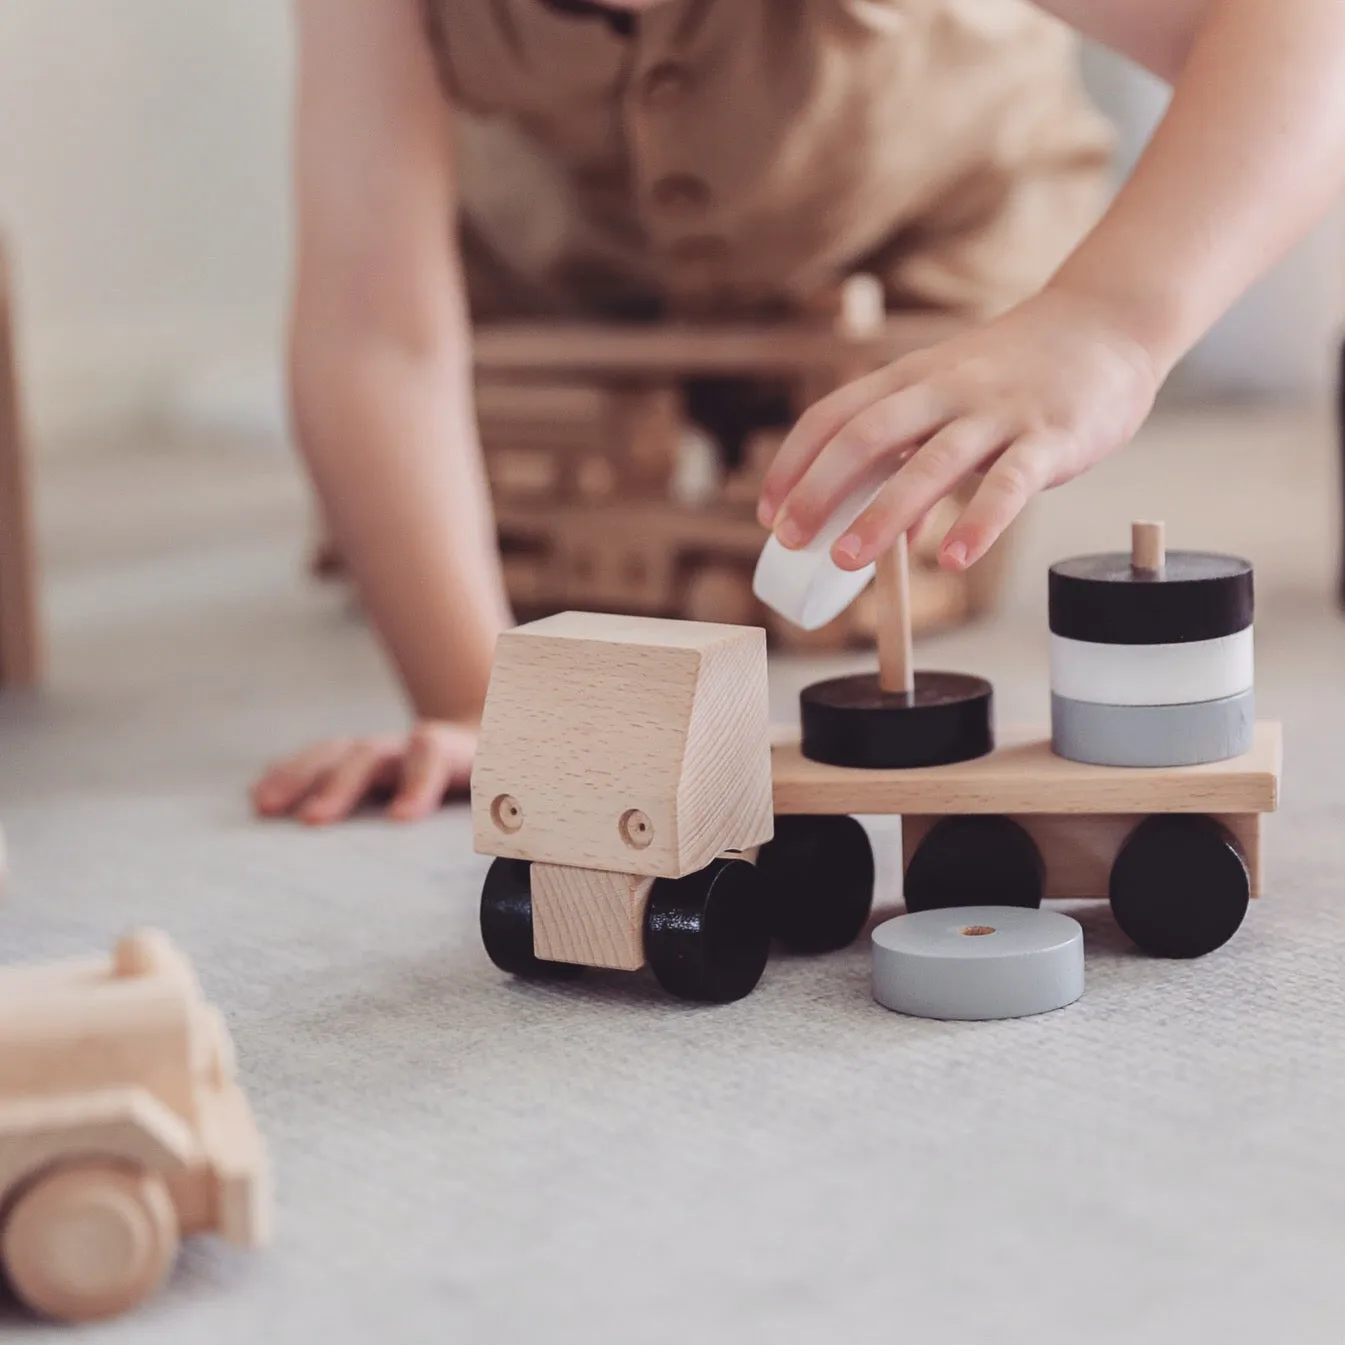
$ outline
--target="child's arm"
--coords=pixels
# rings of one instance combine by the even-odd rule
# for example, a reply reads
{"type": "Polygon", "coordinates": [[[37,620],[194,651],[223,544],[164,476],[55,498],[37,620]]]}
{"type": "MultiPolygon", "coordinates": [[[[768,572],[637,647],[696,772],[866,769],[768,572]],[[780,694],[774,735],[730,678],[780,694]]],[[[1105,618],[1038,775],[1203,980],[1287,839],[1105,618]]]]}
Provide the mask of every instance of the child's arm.
{"type": "Polygon", "coordinates": [[[1146,417],[1161,384],[1178,360],[1231,304],[1322,216],[1345,182],[1345,2],[1332,0],[1043,0],[1043,6],[1175,82],[1171,106],[1134,173],[1103,219],[1041,293],[995,321],[841,389],[806,413],[782,448],[765,481],[760,514],[786,545],[804,545],[854,485],[877,471],[896,475],[832,555],[844,568],[862,567],[972,471],[989,468],[977,494],[945,538],[942,561],[955,569],[978,559],[1036,492],[1073,478],[1128,440],[1146,417]]]}
{"type": "Polygon", "coordinates": [[[471,402],[470,338],[454,241],[451,125],[421,26],[418,0],[296,0],[300,69],[294,151],[297,195],[297,271],[291,319],[290,382],[298,441],[329,522],[423,727],[412,737],[326,743],[272,769],[253,793],[259,810],[326,822],[347,813],[371,785],[403,782],[393,812],[410,817],[436,807],[447,785],[465,782],[497,635],[509,622],[471,402]]]}

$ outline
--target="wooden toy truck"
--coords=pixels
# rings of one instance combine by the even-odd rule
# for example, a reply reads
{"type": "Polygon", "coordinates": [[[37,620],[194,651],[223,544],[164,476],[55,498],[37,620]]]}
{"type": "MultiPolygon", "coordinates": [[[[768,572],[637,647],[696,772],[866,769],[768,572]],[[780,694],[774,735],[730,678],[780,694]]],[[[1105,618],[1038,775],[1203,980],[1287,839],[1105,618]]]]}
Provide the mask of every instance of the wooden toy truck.
{"type": "Polygon", "coordinates": [[[156,1290],[173,1264],[181,1235],[214,1231],[238,1246],[257,1246],[267,1235],[270,1196],[262,1141],[235,1077],[232,1041],[219,1013],[205,1001],[190,963],[162,934],[144,933],[124,938],[109,956],[38,966],[0,969],[0,1266],[21,1301],[42,1316],[73,1322],[109,1317],[131,1309],[156,1290]]]}
{"type": "MultiPolygon", "coordinates": [[[[885,769],[833,764],[804,753],[797,734],[768,743],[764,638],[753,628],[568,613],[502,636],[490,685],[472,786],[476,849],[498,857],[485,883],[480,917],[487,952],[500,968],[522,975],[571,975],[582,965],[637,969],[647,961],[664,987],[682,997],[726,1001],[751,992],[764,968],[771,935],[797,951],[824,952],[853,943],[865,927],[873,901],[874,861],[859,815],[901,815],[907,908],[1038,904],[1046,898],[1109,899],[1120,926],[1143,951],[1169,957],[1199,957],[1231,939],[1261,888],[1263,816],[1278,806],[1282,743],[1278,724],[1257,724],[1250,750],[1237,758],[1198,765],[1148,769],[1084,764],[1055,754],[1049,732],[1009,732],[989,749],[990,685],[959,674],[911,674],[904,545],[878,569],[878,603],[895,620],[880,627],[881,679],[838,679],[842,710],[889,724],[894,713],[923,721],[936,741],[947,716],[984,717],[984,746],[940,764],[885,769]]],[[[851,747],[869,752],[863,730],[851,747]]]]}

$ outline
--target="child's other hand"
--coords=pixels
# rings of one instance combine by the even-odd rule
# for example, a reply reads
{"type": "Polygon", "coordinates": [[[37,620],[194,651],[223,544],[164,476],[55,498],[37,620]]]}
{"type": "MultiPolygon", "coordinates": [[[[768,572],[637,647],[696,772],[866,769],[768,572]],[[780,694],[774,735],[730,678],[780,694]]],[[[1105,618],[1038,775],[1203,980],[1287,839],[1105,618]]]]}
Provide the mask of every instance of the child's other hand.
{"type": "Polygon", "coordinates": [[[440,721],[421,721],[410,734],[331,740],[317,744],[270,767],[251,791],[255,811],[262,817],[291,816],[310,825],[326,825],[348,818],[370,795],[389,795],[388,816],[401,821],[421,820],[439,808],[447,795],[466,792],[477,741],[476,726],[440,721]]]}
{"type": "Polygon", "coordinates": [[[839,567],[857,570],[873,560],[971,474],[984,471],[984,481],[945,537],[939,563],[956,570],[978,561],[1034,494],[1073,478],[1129,440],[1151,411],[1161,378],[1150,352],[1114,324],[1100,302],[1049,290],[991,322],[912,355],[836,391],[808,410],[789,435],[764,479],[759,516],[787,547],[806,546],[830,514],[866,480],[879,474],[892,476],[879,496],[831,550],[839,567]]]}

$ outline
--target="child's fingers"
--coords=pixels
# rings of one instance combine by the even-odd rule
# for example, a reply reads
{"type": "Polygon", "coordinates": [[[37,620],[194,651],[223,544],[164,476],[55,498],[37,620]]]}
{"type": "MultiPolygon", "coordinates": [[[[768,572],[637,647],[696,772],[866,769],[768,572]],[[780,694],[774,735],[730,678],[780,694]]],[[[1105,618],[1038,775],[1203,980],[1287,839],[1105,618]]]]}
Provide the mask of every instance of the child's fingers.
{"type": "Polygon", "coordinates": [[[409,744],[403,770],[402,784],[388,811],[392,817],[405,821],[419,820],[439,808],[450,790],[462,787],[464,770],[470,770],[471,748],[445,727],[422,727],[413,734],[409,744]]]}
{"type": "Polygon", "coordinates": [[[944,539],[939,560],[946,568],[963,569],[979,560],[1033,497],[1053,482],[1065,447],[1059,435],[1042,432],[1023,436],[1013,443],[988,470],[980,486],[944,539]]]}
{"type": "Polygon", "coordinates": [[[375,786],[389,777],[395,768],[398,755],[395,746],[386,742],[367,741],[354,744],[301,805],[297,813],[301,820],[312,825],[320,825],[339,820],[349,815],[375,786]]]}
{"type": "Polygon", "coordinates": [[[784,502],[776,533],[783,545],[796,547],[808,544],[834,511],[867,480],[897,467],[904,453],[945,425],[949,417],[941,396],[927,384],[916,384],[881,399],[861,411],[823,447],[784,502]]]}
{"type": "Polygon", "coordinates": [[[764,476],[758,510],[758,518],[763,527],[772,528],[781,506],[819,452],[837,433],[859,413],[879,399],[896,391],[903,385],[900,367],[889,367],[876,371],[838,389],[806,410],[783,441],[764,476]]]}
{"type": "Polygon", "coordinates": [[[995,420],[959,420],[939,431],[900,469],[875,500],[832,549],[832,558],[840,568],[857,569],[870,563],[931,510],[982,462],[1004,446],[1005,432],[995,420]]]}
{"type": "Polygon", "coordinates": [[[289,813],[335,765],[349,747],[348,740],[338,739],[319,743],[269,768],[251,792],[254,809],[262,816],[280,816],[289,813]]]}

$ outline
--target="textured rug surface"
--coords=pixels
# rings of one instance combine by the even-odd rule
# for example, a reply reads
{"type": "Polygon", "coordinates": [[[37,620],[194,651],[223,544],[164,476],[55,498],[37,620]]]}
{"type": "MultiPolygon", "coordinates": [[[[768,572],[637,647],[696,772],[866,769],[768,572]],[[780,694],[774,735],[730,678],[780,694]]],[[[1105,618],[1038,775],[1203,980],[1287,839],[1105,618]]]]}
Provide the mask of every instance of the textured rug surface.
{"type": "MultiPolygon", "coordinates": [[[[1131,515],[1166,517],[1171,545],[1238,551],[1257,563],[1260,709],[1286,723],[1286,783],[1267,853],[1267,894],[1230,945],[1198,963],[1161,963],[1136,956],[1101,906],[1085,909],[1088,990],[1068,1011],[1022,1022],[960,1026],[899,1019],[871,1003],[865,945],[819,961],[776,956],[753,997],[724,1009],[671,1004],[647,977],[597,974],[561,988],[512,984],[484,959],[474,922],[482,873],[461,807],[412,828],[368,818],[322,833],[252,821],[243,791],[263,760],[316,736],[398,724],[398,700],[359,620],[300,575],[306,503],[286,460],[239,444],[74,445],[44,460],[41,499],[54,659],[52,687],[38,699],[0,699],[0,810],[13,870],[0,910],[0,962],[37,960],[102,949],[127,925],[160,925],[188,951],[237,1038],[243,1079],[273,1152],[280,1208],[273,1248],[237,1255],[206,1239],[190,1245],[161,1298],[94,1337],[143,1345],[563,1342],[1061,1342],[1265,1342],[1334,1345],[1345,1339],[1345,901],[1345,622],[1330,607],[1336,481],[1325,419],[1247,414],[1162,420],[1117,461],[1041,502],[1022,530],[1004,608],[984,625],[920,643],[920,662],[991,675],[1002,721],[1046,713],[1045,567],[1054,557],[1126,545],[1131,515]]],[[[780,663],[773,671],[776,717],[823,664],[780,663]]],[[[882,915],[899,909],[892,830],[878,825],[882,915]]],[[[0,1336],[37,1334],[13,1308],[0,1308],[0,1336]]]]}

